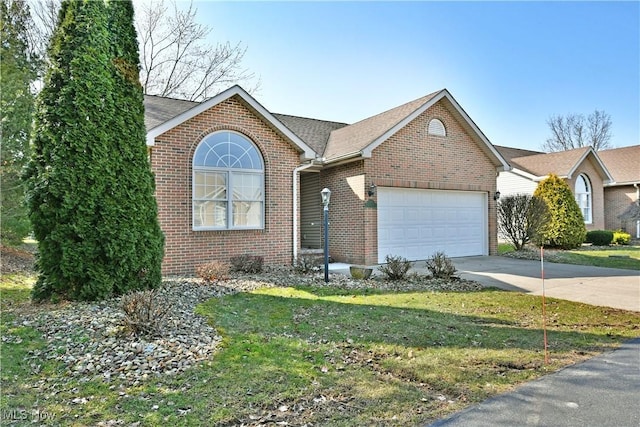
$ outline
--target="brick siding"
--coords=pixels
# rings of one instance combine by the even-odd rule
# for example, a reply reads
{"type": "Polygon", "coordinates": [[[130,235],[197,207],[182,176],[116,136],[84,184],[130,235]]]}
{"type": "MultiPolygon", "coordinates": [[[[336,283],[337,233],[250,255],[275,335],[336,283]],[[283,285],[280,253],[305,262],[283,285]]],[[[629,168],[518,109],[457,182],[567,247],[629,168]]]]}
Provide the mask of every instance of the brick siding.
{"type": "Polygon", "coordinates": [[[321,185],[332,189],[332,203],[330,211],[330,254],[337,260],[352,263],[377,264],[377,210],[367,206],[366,190],[372,182],[379,186],[488,192],[488,208],[489,254],[497,254],[497,235],[495,203],[492,196],[496,190],[496,168],[488,157],[452,113],[439,102],[404,127],[389,139],[373,150],[372,158],[326,169],[321,174],[321,185]],[[447,137],[427,135],[428,122],[433,118],[438,118],[445,124],[447,137]],[[364,176],[361,189],[352,189],[346,178],[364,176]]]}
{"type": "Polygon", "coordinates": [[[283,138],[241,102],[239,97],[232,97],[157,137],[155,145],[151,151],[151,164],[156,177],[156,195],[158,203],[160,224],[165,235],[165,251],[162,274],[171,275],[184,274],[193,275],[195,266],[213,260],[228,260],[233,256],[246,253],[263,256],[266,264],[290,264],[292,260],[292,170],[299,165],[299,153],[283,138]],[[256,145],[263,156],[265,167],[265,217],[264,230],[192,231],[192,158],[197,145],[206,135],[221,130],[229,130],[242,133],[256,145]]]}
{"type": "Polygon", "coordinates": [[[605,228],[604,209],[604,199],[603,182],[601,177],[594,165],[591,157],[589,156],[583,161],[573,174],[571,180],[566,180],[573,193],[575,193],[575,186],[577,178],[582,174],[586,175],[589,179],[591,185],[592,197],[592,224],[585,224],[587,230],[600,230],[605,228]]]}
{"type": "Polygon", "coordinates": [[[627,186],[622,186],[608,187],[604,189],[605,211],[605,229],[612,230],[616,230],[621,229],[635,236],[636,234],[636,226],[634,221],[625,221],[617,217],[627,210],[632,203],[637,203],[637,190],[631,185],[627,186]]]}

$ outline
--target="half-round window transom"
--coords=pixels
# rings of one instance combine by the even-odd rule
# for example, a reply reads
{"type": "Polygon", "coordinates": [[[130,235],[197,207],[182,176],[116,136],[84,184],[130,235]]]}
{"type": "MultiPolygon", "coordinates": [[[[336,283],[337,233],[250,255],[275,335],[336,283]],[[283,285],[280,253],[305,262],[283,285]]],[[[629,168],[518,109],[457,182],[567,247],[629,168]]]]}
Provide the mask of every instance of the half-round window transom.
{"type": "Polygon", "coordinates": [[[199,144],[194,155],[193,164],[196,167],[230,168],[237,169],[264,170],[262,158],[254,144],[241,135],[233,132],[218,132],[208,136],[199,144]]]}

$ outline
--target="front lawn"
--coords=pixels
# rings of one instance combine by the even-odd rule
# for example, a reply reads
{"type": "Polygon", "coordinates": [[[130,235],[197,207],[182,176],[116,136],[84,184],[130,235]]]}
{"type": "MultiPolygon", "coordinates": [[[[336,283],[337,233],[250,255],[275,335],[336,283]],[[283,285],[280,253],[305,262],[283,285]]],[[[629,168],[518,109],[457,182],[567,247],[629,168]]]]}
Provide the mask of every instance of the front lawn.
{"type": "MultiPolygon", "coordinates": [[[[560,250],[546,249],[544,253],[545,260],[549,262],[615,268],[634,270],[640,270],[640,246],[623,246],[595,247],[586,245],[573,250],[560,250]]],[[[515,251],[512,245],[505,243],[499,244],[499,254],[511,257],[527,259],[540,259],[540,252],[539,248],[528,247],[521,251],[515,251]]]]}
{"type": "Polygon", "coordinates": [[[640,270],[640,246],[613,246],[606,248],[600,247],[594,248],[585,246],[578,249],[569,251],[558,251],[553,256],[553,262],[583,265],[591,265],[601,267],[617,268],[635,270],[640,270]]]}
{"type": "Polygon", "coordinates": [[[25,356],[44,347],[39,332],[20,322],[20,310],[13,309],[23,303],[30,283],[1,278],[3,308],[13,306],[2,318],[2,398],[0,405],[6,425],[28,425],[37,414],[44,425],[130,425],[151,426],[184,425],[329,425],[333,426],[392,425],[405,426],[422,425],[522,383],[612,348],[627,339],[639,336],[640,314],[548,298],[550,365],[544,365],[541,301],[539,297],[495,290],[472,292],[437,292],[422,290],[395,292],[366,289],[352,290],[321,286],[299,286],[263,288],[212,299],[196,308],[223,336],[221,347],[208,361],[177,375],[156,377],[132,386],[96,377],[64,377],[65,367],[44,357],[35,364],[25,356]],[[28,414],[28,421],[17,420],[8,416],[28,414]]]}

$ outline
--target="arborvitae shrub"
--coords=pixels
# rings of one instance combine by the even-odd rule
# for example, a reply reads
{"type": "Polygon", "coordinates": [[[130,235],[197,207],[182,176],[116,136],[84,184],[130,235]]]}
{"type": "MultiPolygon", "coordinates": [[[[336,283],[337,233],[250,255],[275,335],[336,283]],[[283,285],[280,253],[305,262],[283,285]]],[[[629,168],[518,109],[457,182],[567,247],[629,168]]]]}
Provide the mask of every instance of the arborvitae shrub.
{"type": "Polygon", "coordinates": [[[586,243],[590,243],[597,246],[606,246],[610,245],[614,238],[614,234],[612,231],[604,230],[593,230],[587,232],[585,240],[586,243]]]}
{"type": "Polygon", "coordinates": [[[548,178],[540,182],[533,195],[540,198],[547,204],[548,220],[543,226],[541,232],[536,238],[536,244],[551,247],[566,249],[571,249],[579,246],[584,242],[586,235],[586,230],[583,216],[576,202],[573,194],[567,183],[562,179],[552,173],[548,178]]]}
{"type": "Polygon", "coordinates": [[[39,250],[37,267],[40,274],[33,290],[33,299],[63,298],[81,300],[95,300],[126,293],[131,290],[155,288],[160,285],[164,238],[159,226],[154,190],[154,181],[147,156],[142,89],[137,78],[138,56],[131,1],[106,2],[69,0],[62,3],[58,27],[53,34],[49,52],[50,64],[38,99],[31,156],[26,172],[29,213],[39,250]]]}

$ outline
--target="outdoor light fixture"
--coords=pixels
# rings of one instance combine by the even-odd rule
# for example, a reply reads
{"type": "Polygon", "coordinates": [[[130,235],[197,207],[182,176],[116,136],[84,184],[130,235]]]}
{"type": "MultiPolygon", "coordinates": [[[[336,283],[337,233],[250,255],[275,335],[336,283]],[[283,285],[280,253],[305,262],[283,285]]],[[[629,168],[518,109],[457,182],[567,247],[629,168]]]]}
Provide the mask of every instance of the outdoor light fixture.
{"type": "Polygon", "coordinates": [[[330,201],[331,192],[328,188],[324,188],[321,192],[321,196],[322,200],[324,216],[324,279],[325,283],[329,282],[328,265],[328,258],[329,260],[328,251],[328,224],[329,226],[328,217],[328,209],[330,201]]]}
{"type": "Polygon", "coordinates": [[[324,210],[328,210],[328,206],[330,202],[331,192],[328,188],[324,188],[321,192],[322,203],[324,207],[324,210]]]}
{"type": "Polygon", "coordinates": [[[499,199],[501,194],[500,191],[496,191],[493,198],[496,202],[499,199]]]}
{"type": "Polygon", "coordinates": [[[376,185],[372,183],[370,185],[367,193],[369,197],[372,197],[375,193],[376,185]]]}

